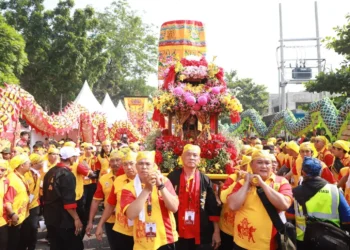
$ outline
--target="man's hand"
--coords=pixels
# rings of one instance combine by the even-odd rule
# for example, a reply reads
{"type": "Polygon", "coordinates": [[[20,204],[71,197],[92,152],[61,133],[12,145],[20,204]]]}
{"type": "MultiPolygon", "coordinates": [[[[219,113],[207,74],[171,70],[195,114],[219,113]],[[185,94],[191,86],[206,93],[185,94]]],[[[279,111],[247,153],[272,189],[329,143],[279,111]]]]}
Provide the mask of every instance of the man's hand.
{"type": "Polygon", "coordinates": [[[251,179],[250,182],[253,186],[260,187],[262,187],[265,183],[262,179],[260,175],[256,174],[254,174],[251,179]]]}
{"type": "Polygon", "coordinates": [[[98,225],[96,229],[95,235],[97,240],[99,241],[103,241],[102,240],[103,231],[102,226],[98,225]]]}
{"type": "Polygon", "coordinates": [[[91,234],[91,230],[93,229],[93,223],[89,221],[87,226],[86,229],[86,233],[90,238],[91,234]]]}
{"type": "Polygon", "coordinates": [[[154,174],[156,179],[156,186],[158,186],[162,184],[163,184],[163,176],[158,169],[154,174]]]}
{"type": "Polygon", "coordinates": [[[222,244],[221,243],[220,231],[214,231],[212,238],[212,246],[214,250],[220,248],[218,247],[222,244]]]}
{"type": "Polygon", "coordinates": [[[77,218],[74,220],[75,230],[75,235],[77,235],[81,232],[83,225],[80,220],[81,219],[77,218]]]}
{"type": "Polygon", "coordinates": [[[13,226],[14,224],[14,226],[18,224],[18,222],[19,218],[17,214],[13,214],[13,215],[10,219],[10,220],[12,224],[13,226]]]}
{"type": "Polygon", "coordinates": [[[149,175],[145,184],[145,189],[148,191],[152,192],[153,188],[156,184],[156,177],[155,173],[153,173],[149,175]]]}

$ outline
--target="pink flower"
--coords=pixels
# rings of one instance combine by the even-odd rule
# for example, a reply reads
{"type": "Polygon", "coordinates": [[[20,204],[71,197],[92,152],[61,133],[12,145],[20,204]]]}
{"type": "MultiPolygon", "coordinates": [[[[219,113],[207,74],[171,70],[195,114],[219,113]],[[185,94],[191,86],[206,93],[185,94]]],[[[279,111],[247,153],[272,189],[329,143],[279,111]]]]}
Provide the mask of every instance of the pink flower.
{"type": "Polygon", "coordinates": [[[207,104],[208,102],[208,100],[206,96],[204,95],[203,95],[199,97],[198,100],[199,105],[203,106],[207,104]]]}
{"type": "Polygon", "coordinates": [[[186,97],[185,100],[188,105],[193,106],[196,102],[196,98],[194,96],[190,95],[186,97]]]}

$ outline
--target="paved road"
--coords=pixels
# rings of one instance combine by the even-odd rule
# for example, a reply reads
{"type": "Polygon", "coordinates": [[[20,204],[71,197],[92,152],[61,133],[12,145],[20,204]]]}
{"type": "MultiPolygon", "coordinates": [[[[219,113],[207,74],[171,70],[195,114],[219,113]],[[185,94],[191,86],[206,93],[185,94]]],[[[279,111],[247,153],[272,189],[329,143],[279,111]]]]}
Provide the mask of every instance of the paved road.
{"type": "MultiPolygon", "coordinates": [[[[104,233],[102,243],[101,241],[97,241],[94,235],[93,235],[90,237],[85,236],[84,238],[84,242],[85,250],[92,250],[94,249],[99,250],[103,250],[110,249],[107,240],[106,236],[104,233]]],[[[46,230],[42,231],[44,232],[39,232],[37,245],[36,248],[38,250],[49,250],[50,248],[45,239],[46,234],[46,230]]],[[[100,215],[97,215],[95,221],[94,226],[94,230],[100,217],[100,215]]]]}

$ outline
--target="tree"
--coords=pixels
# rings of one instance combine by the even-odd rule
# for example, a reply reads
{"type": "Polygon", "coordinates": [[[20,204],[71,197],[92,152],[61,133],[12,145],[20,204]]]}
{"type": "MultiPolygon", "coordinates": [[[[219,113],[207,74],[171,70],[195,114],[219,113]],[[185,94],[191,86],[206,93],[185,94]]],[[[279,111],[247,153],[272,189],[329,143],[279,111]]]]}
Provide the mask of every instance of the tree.
{"type": "Polygon", "coordinates": [[[14,0],[0,0],[0,5],[9,24],[22,33],[27,44],[26,50],[30,63],[24,70],[24,74],[20,78],[21,86],[30,92],[41,105],[48,108],[52,111],[58,111],[61,96],[62,96],[64,105],[68,102],[74,100],[85,80],[91,83],[96,82],[99,77],[105,72],[106,66],[109,56],[106,50],[107,39],[105,35],[98,32],[98,20],[95,15],[94,9],[90,7],[83,9],[76,9],[71,16],[71,12],[74,6],[74,1],[70,0],[60,1],[54,10],[44,11],[43,0],[24,0],[20,1],[14,0]]]}
{"type": "Polygon", "coordinates": [[[242,104],[244,110],[250,109],[254,109],[262,115],[266,114],[268,110],[268,101],[269,95],[266,86],[257,84],[254,83],[252,79],[248,78],[239,79],[236,75],[236,71],[232,70],[225,74],[225,79],[227,86],[235,96],[242,104]]]}
{"type": "Polygon", "coordinates": [[[108,41],[107,49],[110,55],[105,73],[101,76],[94,86],[93,90],[97,98],[101,101],[107,91],[113,100],[122,99],[124,96],[137,95],[147,96],[156,89],[146,85],[146,78],[151,73],[155,73],[157,58],[157,38],[151,31],[152,26],[145,24],[139,16],[129,8],[127,1],[122,0],[114,3],[102,13],[98,13],[99,25],[98,29],[101,34],[106,34],[108,41]]]}
{"type": "Polygon", "coordinates": [[[23,38],[16,30],[6,23],[4,18],[0,14],[0,84],[5,83],[19,83],[18,77],[23,73],[23,69],[28,63],[27,55],[25,52],[25,42],[23,38]]]}
{"type": "Polygon", "coordinates": [[[336,93],[342,95],[336,99],[341,102],[346,98],[350,97],[350,66],[349,62],[350,58],[350,15],[347,15],[346,18],[348,23],[341,27],[338,26],[333,29],[336,31],[336,37],[326,37],[325,40],[327,49],[332,49],[339,54],[344,56],[345,60],[339,69],[333,70],[327,73],[322,72],[317,76],[315,81],[311,81],[304,83],[307,91],[312,92],[322,92],[324,91],[329,92],[332,94],[336,93]]]}

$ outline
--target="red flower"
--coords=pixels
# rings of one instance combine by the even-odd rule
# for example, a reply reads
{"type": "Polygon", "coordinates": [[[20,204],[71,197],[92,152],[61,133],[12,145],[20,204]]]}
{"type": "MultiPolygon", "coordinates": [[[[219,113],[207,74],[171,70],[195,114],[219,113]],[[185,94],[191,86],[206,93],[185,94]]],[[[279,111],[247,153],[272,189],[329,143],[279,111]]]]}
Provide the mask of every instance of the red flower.
{"type": "Polygon", "coordinates": [[[163,162],[163,160],[162,153],[160,151],[156,151],[155,156],[155,161],[157,165],[161,165],[159,164],[163,162]]]}

